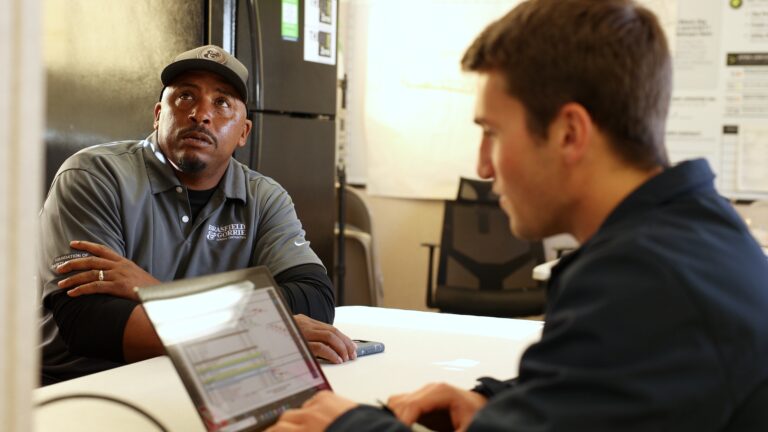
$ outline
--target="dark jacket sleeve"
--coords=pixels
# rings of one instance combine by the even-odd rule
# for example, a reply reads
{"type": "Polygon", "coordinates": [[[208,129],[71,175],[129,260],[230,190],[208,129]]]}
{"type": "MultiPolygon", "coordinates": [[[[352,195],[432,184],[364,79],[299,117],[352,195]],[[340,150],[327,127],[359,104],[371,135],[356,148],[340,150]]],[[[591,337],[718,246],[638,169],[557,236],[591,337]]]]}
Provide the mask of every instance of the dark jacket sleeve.
{"type": "Polygon", "coordinates": [[[390,414],[378,408],[367,405],[361,405],[348,411],[334,421],[326,430],[327,432],[358,431],[397,432],[410,432],[411,428],[400,422],[390,414]]]}
{"type": "Polygon", "coordinates": [[[316,264],[303,264],[288,269],[276,275],[275,278],[293,314],[302,314],[314,319],[327,323],[332,324],[335,316],[335,307],[332,283],[323,267],[316,264]]]}
{"type": "Polygon", "coordinates": [[[122,342],[125,325],[137,303],[131,300],[100,294],[87,295],[73,298],[66,295],[65,289],[51,294],[45,298],[45,306],[51,310],[60,332],[69,350],[73,354],[86,357],[100,358],[117,362],[124,362],[122,342]]]}
{"type": "Polygon", "coordinates": [[[503,381],[490,377],[482,377],[478,379],[478,383],[472,390],[480,394],[489,399],[490,398],[501,392],[511,388],[517,383],[517,378],[503,381]]]}
{"type": "Polygon", "coordinates": [[[488,403],[474,418],[468,431],[571,431],[575,432],[672,430],[690,432],[708,430],[722,420],[718,414],[727,403],[716,356],[700,322],[699,314],[679,287],[680,283],[651,253],[638,247],[609,251],[574,264],[557,282],[559,289],[550,291],[547,319],[541,341],[531,346],[521,358],[519,378],[514,382],[487,381],[478,388],[490,395],[488,403]],[[705,399],[705,395],[723,395],[705,399]]]}

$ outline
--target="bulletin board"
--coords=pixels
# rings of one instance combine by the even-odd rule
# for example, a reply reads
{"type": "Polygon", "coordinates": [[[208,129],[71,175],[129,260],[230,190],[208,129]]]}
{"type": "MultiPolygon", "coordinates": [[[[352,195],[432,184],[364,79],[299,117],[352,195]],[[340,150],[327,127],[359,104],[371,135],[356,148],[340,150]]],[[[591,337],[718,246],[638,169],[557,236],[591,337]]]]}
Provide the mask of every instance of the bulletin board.
{"type": "Polygon", "coordinates": [[[674,30],[674,90],[667,127],[667,147],[673,162],[696,157],[706,157],[717,174],[717,187],[722,194],[734,199],[768,199],[768,0],[721,0],[717,1],[677,0],[677,15],[674,30]]]}
{"type": "MultiPolygon", "coordinates": [[[[343,138],[349,182],[366,184],[369,194],[402,198],[443,199],[455,196],[459,176],[474,176],[477,149],[482,132],[472,123],[475,95],[474,75],[461,73],[459,62],[465,49],[485,26],[518,4],[517,0],[341,0],[341,57],[349,81],[343,138]]],[[[665,29],[674,60],[674,89],[667,126],[667,147],[672,163],[704,156],[717,174],[717,187],[722,194],[734,199],[768,199],[768,0],[643,0],[639,1],[655,12],[665,29]]]]}

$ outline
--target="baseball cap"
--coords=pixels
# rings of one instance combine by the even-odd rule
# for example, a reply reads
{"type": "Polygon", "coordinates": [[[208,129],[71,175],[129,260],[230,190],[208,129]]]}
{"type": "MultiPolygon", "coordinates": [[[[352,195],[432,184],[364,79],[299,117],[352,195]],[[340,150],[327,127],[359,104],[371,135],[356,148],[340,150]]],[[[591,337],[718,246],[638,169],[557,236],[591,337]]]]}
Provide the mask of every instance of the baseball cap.
{"type": "Polygon", "coordinates": [[[205,45],[179,54],[173,61],[165,67],[161,73],[161,80],[164,86],[168,86],[180,74],[193,70],[206,70],[220,75],[236,89],[244,103],[247,103],[247,88],[248,70],[240,61],[221,48],[215,45],[205,45]]]}

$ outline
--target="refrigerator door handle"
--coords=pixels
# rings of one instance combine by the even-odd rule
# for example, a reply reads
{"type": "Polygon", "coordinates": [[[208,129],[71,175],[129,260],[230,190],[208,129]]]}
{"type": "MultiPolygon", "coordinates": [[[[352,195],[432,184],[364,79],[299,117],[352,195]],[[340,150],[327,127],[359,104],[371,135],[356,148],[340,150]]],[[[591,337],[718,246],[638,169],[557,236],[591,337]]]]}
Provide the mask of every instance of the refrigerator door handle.
{"type": "Polygon", "coordinates": [[[249,111],[254,111],[262,109],[262,92],[264,91],[263,80],[263,55],[262,42],[260,9],[258,0],[241,0],[238,5],[247,8],[247,19],[245,23],[246,28],[237,29],[238,32],[245,32],[251,37],[240,39],[248,42],[250,46],[244,47],[239,47],[239,51],[247,51],[249,55],[250,63],[245,65],[249,68],[250,82],[250,90],[248,108],[249,111]]]}

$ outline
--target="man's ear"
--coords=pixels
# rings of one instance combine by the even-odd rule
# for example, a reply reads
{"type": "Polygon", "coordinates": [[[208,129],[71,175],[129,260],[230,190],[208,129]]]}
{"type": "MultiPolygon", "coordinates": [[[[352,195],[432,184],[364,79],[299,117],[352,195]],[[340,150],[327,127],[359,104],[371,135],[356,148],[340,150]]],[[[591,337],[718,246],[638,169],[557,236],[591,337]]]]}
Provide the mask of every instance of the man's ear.
{"type": "Polygon", "coordinates": [[[154,118],[153,129],[157,131],[159,124],[159,117],[161,109],[161,103],[157,102],[154,108],[154,118]]]}
{"type": "Polygon", "coordinates": [[[247,139],[251,131],[252,127],[252,121],[249,119],[245,119],[242,132],[238,142],[238,147],[244,147],[247,143],[247,139]]]}
{"type": "Polygon", "coordinates": [[[594,130],[594,124],[588,111],[580,104],[572,102],[566,104],[561,107],[552,123],[550,133],[554,133],[554,137],[561,149],[565,162],[570,164],[578,162],[583,159],[590,148],[592,137],[594,130]]]}

